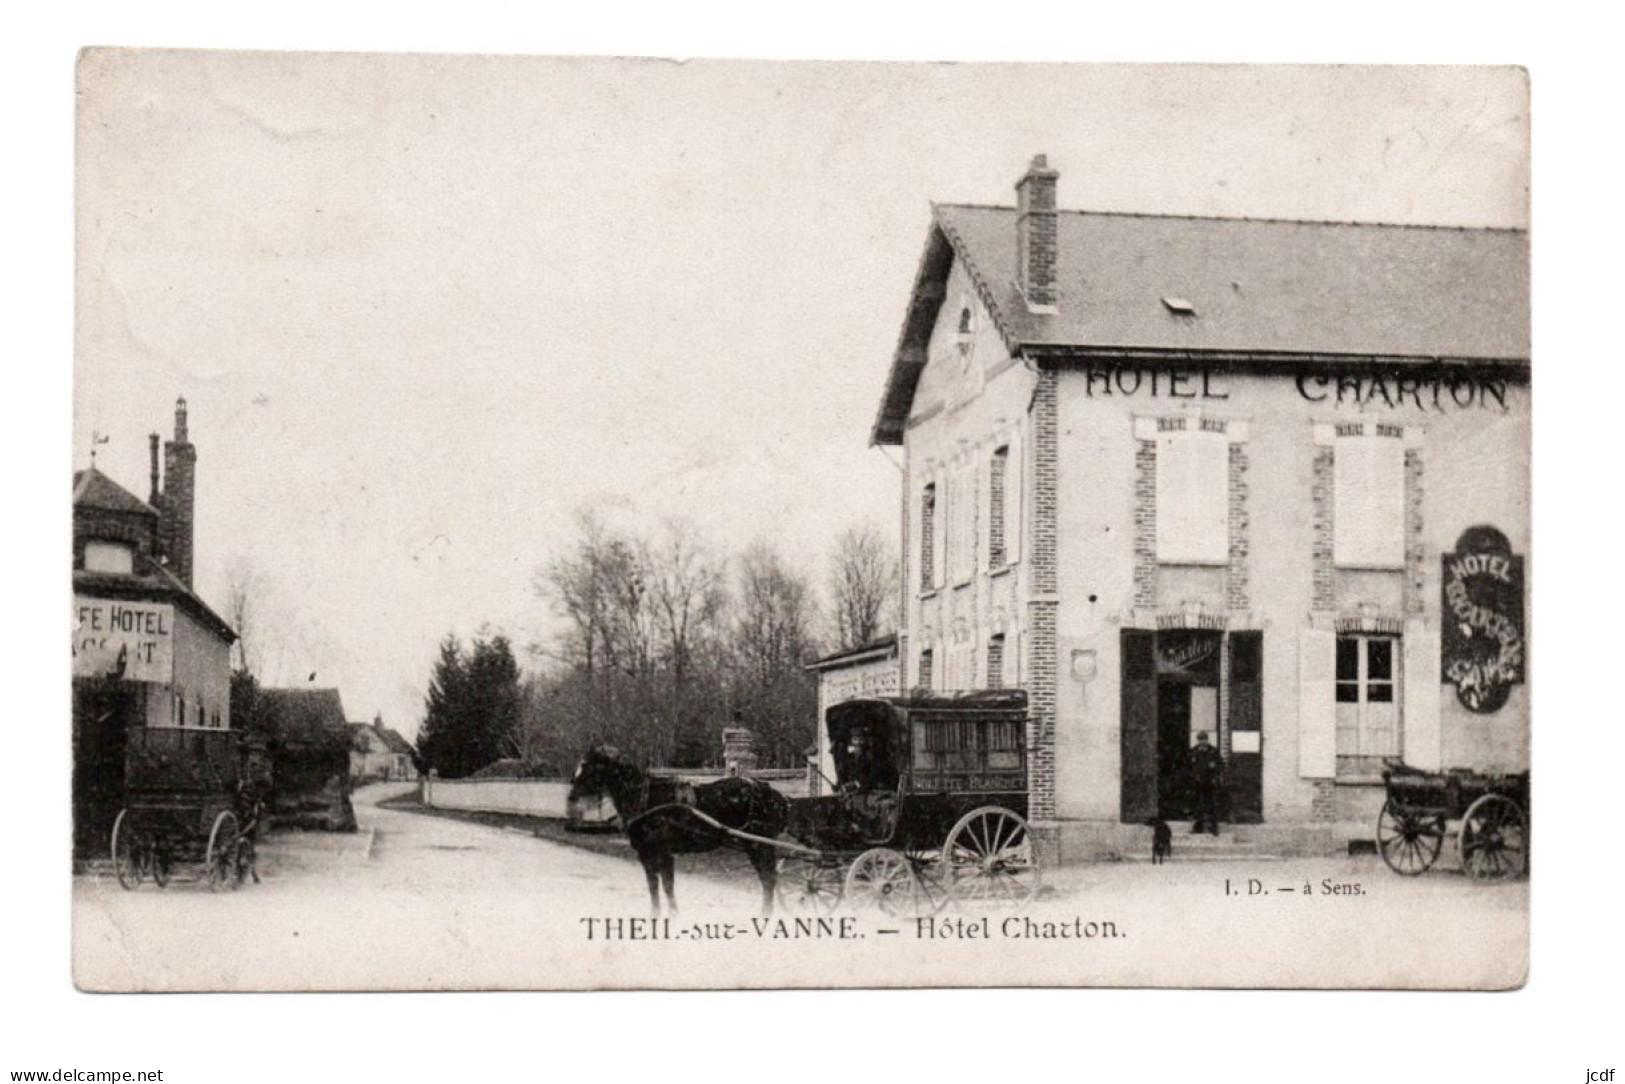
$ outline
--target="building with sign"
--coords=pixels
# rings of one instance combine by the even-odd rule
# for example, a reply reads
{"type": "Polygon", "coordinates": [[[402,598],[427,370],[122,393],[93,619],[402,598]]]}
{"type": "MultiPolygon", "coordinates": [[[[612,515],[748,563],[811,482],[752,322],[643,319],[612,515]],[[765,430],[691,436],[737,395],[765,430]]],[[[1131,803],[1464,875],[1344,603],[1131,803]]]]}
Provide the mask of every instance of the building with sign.
{"type": "Polygon", "coordinates": [[[835,778],[835,766],[825,725],[826,710],[833,705],[859,698],[900,695],[901,673],[898,664],[896,636],[886,636],[864,644],[827,655],[808,664],[805,668],[818,678],[818,710],[813,769],[809,790],[814,794],[823,793],[835,778]]]}
{"type": "Polygon", "coordinates": [[[1523,557],[1529,545],[1529,325],[1527,236],[1522,231],[1059,211],[1057,172],[1039,155],[1016,186],[1016,207],[936,205],[871,439],[904,448],[902,625],[897,648],[902,684],[947,690],[1009,685],[1028,690],[1031,810],[1067,858],[1136,846],[1148,818],[1189,819],[1188,751],[1200,730],[1212,735],[1225,760],[1226,820],[1242,835],[1332,849],[1373,834],[1384,760],[1491,771],[1527,768],[1523,557]]]}
{"type": "Polygon", "coordinates": [[[124,736],[130,727],[231,728],[229,686],[232,629],[193,591],[193,515],[196,451],[188,439],[186,403],[177,402],[174,439],[165,443],[161,479],[158,434],[150,436],[152,458],[149,499],[142,501],[93,466],[73,475],[73,626],[74,786],[76,851],[87,856],[104,852],[112,822],[123,802],[124,736]]]}

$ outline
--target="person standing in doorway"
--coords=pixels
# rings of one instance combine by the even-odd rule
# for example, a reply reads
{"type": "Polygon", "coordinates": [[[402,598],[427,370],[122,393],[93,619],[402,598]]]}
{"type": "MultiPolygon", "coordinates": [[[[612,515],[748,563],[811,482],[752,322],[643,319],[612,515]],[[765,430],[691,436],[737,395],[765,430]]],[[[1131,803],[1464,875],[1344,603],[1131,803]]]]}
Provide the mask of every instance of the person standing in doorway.
{"type": "Polygon", "coordinates": [[[1223,763],[1219,751],[1211,745],[1206,730],[1196,734],[1196,744],[1190,754],[1190,771],[1194,812],[1193,834],[1205,832],[1218,835],[1218,794],[1222,779],[1223,763]]]}

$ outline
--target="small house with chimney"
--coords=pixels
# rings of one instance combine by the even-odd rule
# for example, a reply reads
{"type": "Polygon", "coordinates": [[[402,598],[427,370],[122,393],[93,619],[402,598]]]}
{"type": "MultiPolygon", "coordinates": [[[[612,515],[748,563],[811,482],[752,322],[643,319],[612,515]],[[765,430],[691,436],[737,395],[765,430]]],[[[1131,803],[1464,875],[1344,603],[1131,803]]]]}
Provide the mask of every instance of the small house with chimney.
{"type": "Polygon", "coordinates": [[[1017,182],[1015,206],[935,205],[870,441],[903,449],[900,677],[906,687],[947,690],[1019,685],[1029,693],[1030,814],[1064,861],[1142,846],[1145,821],[1192,819],[1189,750],[1204,731],[1224,757],[1222,816],[1238,837],[1334,852],[1373,836],[1388,761],[1429,769],[1524,770],[1528,761],[1524,562],[1529,548],[1530,353],[1527,234],[1519,230],[1061,210],[1058,172],[1040,154],[1017,182]]]}
{"type": "Polygon", "coordinates": [[[92,464],[73,477],[73,716],[75,847],[80,856],[104,854],[113,820],[123,804],[125,734],[133,727],[230,729],[230,651],[236,633],[194,590],[194,510],[197,454],[188,437],[186,401],[176,403],[173,439],[163,442],[160,473],[160,437],[150,436],[151,469],[148,499],[138,498],[92,464]]]}

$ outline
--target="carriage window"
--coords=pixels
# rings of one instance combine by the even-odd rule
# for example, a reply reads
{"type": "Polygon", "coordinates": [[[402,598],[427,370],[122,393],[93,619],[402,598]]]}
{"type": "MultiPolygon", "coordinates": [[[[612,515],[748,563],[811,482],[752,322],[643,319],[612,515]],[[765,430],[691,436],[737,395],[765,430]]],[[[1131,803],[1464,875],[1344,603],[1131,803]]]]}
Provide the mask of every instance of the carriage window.
{"type": "Polygon", "coordinates": [[[1371,775],[1381,772],[1383,758],[1402,756],[1402,735],[1399,699],[1396,689],[1397,654],[1400,648],[1399,639],[1389,636],[1349,635],[1338,638],[1336,650],[1336,714],[1338,771],[1344,775],[1371,775]]]}

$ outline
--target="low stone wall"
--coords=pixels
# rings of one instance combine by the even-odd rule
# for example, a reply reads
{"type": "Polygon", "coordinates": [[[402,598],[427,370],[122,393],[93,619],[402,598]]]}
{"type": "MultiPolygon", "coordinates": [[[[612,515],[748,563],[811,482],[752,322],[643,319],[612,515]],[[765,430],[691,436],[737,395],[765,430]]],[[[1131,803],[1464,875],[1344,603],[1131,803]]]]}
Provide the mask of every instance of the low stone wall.
{"type": "MultiPolygon", "coordinates": [[[[509,813],[566,819],[569,781],[533,779],[467,779],[457,780],[423,779],[420,786],[424,803],[430,807],[469,811],[509,813]]],[[[807,793],[806,772],[799,770],[765,770],[754,773],[754,777],[768,783],[789,797],[804,797],[807,793]]],[[[659,771],[655,774],[680,776],[698,784],[714,781],[722,777],[722,772],[701,771],[659,771]]]]}
{"type": "Polygon", "coordinates": [[[565,819],[569,785],[568,781],[527,779],[505,779],[443,780],[436,779],[423,781],[424,803],[435,808],[471,811],[510,813],[565,819]]]}

